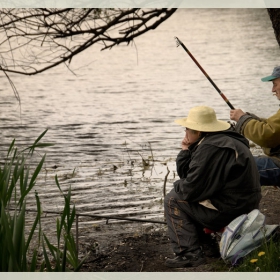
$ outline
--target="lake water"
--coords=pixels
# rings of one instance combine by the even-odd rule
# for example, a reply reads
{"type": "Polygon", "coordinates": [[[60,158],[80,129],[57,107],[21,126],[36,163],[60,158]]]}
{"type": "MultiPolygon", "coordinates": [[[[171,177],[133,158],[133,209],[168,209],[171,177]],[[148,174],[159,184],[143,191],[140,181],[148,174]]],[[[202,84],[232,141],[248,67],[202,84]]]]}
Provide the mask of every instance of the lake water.
{"type": "MultiPolygon", "coordinates": [[[[14,137],[19,148],[29,145],[47,128],[49,129],[42,142],[51,142],[55,145],[44,150],[47,156],[42,174],[36,185],[44,210],[60,211],[62,206],[62,198],[55,184],[54,178],[57,174],[61,185],[65,191],[71,186],[74,202],[79,213],[122,216],[163,221],[163,186],[168,167],[170,171],[167,178],[167,192],[172,187],[172,183],[177,177],[175,166],[175,158],[180,149],[181,140],[184,135],[183,128],[174,124],[174,119],[186,116],[190,108],[199,105],[207,105],[214,108],[219,119],[229,120],[229,108],[182,47],[176,47],[175,35],[181,40],[229,100],[235,108],[241,108],[265,118],[278,110],[278,104],[272,95],[270,83],[261,83],[260,78],[270,74],[273,68],[278,65],[279,47],[276,41],[269,17],[265,9],[179,9],[174,15],[155,30],[151,31],[135,40],[136,46],[120,46],[101,52],[99,44],[74,58],[71,64],[74,76],[64,65],[33,77],[10,75],[22,99],[20,107],[5,77],[1,74],[0,123],[2,136],[0,156],[4,157],[8,146],[14,137]],[[143,166],[142,157],[150,166],[143,166]]],[[[91,219],[83,219],[79,225],[85,228],[95,226],[105,222],[91,219]]],[[[31,202],[28,209],[35,209],[35,204],[31,202]]]]}

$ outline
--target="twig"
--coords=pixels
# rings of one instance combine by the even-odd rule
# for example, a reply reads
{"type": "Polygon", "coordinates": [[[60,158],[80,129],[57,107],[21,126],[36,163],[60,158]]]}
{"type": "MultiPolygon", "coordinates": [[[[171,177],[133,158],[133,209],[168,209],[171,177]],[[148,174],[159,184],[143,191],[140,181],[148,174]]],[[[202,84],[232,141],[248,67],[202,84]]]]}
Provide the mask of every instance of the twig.
{"type": "Polygon", "coordinates": [[[140,262],[143,264],[141,265],[140,272],[142,272],[144,266],[144,262],[148,259],[146,258],[140,262]]]}
{"type": "Polygon", "coordinates": [[[142,158],[142,162],[144,166],[149,166],[149,162],[145,161],[145,160],[141,154],[137,151],[137,152],[140,156],[142,158]]]}
{"type": "Polygon", "coordinates": [[[144,262],[145,261],[142,261],[142,265],[141,266],[140,271],[141,273],[143,268],[144,262]]]}
{"type": "Polygon", "coordinates": [[[97,261],[103,258],[107,258],[110,254],[116,251],[115,247],[114,249],[109,252],[106,254],[102,254],[96,258],[95,259],[84,262],[84,264],[92,263],[97,261]]]}
{"type": "Polygon", "coordinates": [[[170,172],[169,168],[168,167],[167,165],[167,171],[168,171],[166,175],[164,180],[163,191],[163,195],[165,198],[166,194],[166,186],[167,178],[170,172]]]}
{"type": "MultiPolygon", "coordinates": [[[[118,216],[108,215],[89,214],[77,213],[75,214],[79,216],[80,217],[89,217],[110,220],[116,219],[117,220],[123,220],[148,223],[152,223],[167,224],[163,221],[154,220],[144,219],[130,218],[118,216]]],[[[46,210],[42,212],[44,213],[51,214],[55,214],[62,215],[62,212],[52,211],[46,211],[46,210]]],[[[26,212],[37,212],[37,210],[30,209],[26,209],[26,212]]],[[[14,208],[10,207],[6,209],[13,210],[17,210],[14,208]]]]}
{"type": "Polygon", "coordinates": [[[267,190],[263,196],[266,196],[268,192],[268,190],[267,190]]]}
{"type": "Polygon", "coordinates": [[[101,255],[98,257],[92,260],[85,262],[83,263],[86,264],[87,264],[95,262],[101,259],[101,258],[105,258],[108,257],[108,253],[107,255],[101,255]]]}
{"type": "Polygon", "coordinates": [[[154,162],[154,158],[152,149],[151,144],[152,143],[148,142],[149,144],[150,150],[152,157],[153,162],[154,162]]]}

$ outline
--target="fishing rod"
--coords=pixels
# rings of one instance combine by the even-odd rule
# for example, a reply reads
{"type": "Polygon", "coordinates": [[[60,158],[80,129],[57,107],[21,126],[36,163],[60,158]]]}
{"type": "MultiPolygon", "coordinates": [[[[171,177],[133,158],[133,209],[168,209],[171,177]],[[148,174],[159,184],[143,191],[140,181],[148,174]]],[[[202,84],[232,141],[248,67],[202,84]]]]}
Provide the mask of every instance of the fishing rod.
{"type": "Polygon", "coordinates": [[[197,61],[183,43],[176,37],[175,38],[177,44],[177,48],[180,44],[183,48],[188,54],[200,69],[209,81],[214,87],[218,92],[227,104],[231,109],[236,109],[233,106],[221,91],[209,76],[197,61]]]}

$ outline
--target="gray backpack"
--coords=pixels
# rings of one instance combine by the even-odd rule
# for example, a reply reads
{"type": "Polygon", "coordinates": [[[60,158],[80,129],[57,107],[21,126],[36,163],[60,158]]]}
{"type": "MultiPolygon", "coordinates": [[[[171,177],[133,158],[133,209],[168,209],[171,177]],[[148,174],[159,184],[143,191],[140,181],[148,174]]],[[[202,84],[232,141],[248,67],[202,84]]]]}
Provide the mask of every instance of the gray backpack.
{"type": "Polygon", "coordinates": [[[238,260],[248,254],[252,251],[260,246],[264,240],[270,239],[276,231],[279,225],[265,225],[265,216],[257,209],[255,209],[248,214],[244,214],[238,217],[231,222],[225,229],[221,237],[220,244],[219,243],[221,256],[224,261],[229,262],[233,265],[237,264],[238,260]]]}

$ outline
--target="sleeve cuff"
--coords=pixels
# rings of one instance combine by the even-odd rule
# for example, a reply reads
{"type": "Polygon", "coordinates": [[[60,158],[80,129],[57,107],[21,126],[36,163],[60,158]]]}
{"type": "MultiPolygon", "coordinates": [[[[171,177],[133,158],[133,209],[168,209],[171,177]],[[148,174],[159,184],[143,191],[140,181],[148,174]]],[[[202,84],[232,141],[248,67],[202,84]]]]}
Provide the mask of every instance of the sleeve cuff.
{"type": "Polygon", "coordinates": [[[250,122],[248,121],[254,118],[250,115],[248,114],[244,114],[246,115],[241,116],[237,123],[236,124],[235,129],[237,133],[238,131],[238,133],[243,135],[244,128],[247,123],[248,122],[250,122]]]}

